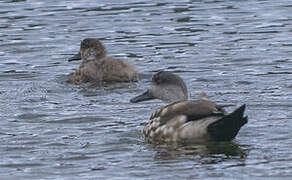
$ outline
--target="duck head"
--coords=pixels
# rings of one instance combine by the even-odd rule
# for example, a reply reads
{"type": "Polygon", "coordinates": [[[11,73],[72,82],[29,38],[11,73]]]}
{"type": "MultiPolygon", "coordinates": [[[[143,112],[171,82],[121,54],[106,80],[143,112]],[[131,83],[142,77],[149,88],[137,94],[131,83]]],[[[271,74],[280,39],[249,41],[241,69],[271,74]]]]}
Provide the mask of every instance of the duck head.
{"type": "Polygon", "coordinates": [[[91,61],[97,61],[102,59],[107,56],[106,50],[103,44],[96,38],[86,38],[81,42],[80,49],[79,53],[70,58],[68,61],[72,61],[81,60],[82,58],[83,63],[85,63],[91,61]]]}
{"type": "Polygon", "coordinates": [[[142,94],[131,99],[130,102],[134,103],[155,99],[159,99],[167,103],[171,103],[173,102],[187,100],[188,98],[188,94],[187,87],[182,78],[179,77],[179,76],[172,73],[170,72],[163,71],[156,73],[152,78],[152,80],[150,88],[142,94]]]}

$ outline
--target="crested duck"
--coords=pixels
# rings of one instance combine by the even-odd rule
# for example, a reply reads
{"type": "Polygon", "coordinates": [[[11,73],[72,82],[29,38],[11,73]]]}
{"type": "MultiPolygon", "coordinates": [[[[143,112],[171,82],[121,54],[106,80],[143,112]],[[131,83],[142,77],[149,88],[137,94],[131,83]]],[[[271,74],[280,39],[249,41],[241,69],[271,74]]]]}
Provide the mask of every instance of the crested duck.
{"type": "Polygon", "coordinates": [[[159,99],[169,104],[158,109],[152,114],[149,121],[147,122],[142,131],[143,137],[148,141],[153,143],[168,142],[194,143],[204,141],[229,141],[235,138],[241,127],[248,122],[247,116],[244,116],[245,106],[244,104],[229,114],[225,111],[223,107],[207,99],[206,95],[203,95],[199,100],[188,100],[188,94],[187,87],[183,80],[177,75],[170,72],[166,72],[162,71],[157,73],[153,76],[150,88],[142,94],[129,100],[133,103],[154,99],[159,99]]]}

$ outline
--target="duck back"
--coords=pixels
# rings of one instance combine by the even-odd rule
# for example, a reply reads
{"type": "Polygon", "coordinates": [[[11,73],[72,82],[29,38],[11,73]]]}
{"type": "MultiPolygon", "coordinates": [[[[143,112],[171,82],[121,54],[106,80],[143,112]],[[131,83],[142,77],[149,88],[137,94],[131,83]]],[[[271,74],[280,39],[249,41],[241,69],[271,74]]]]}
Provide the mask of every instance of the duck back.
{"type": "Polygon", "coordinates": [[[103,81],[108,82],[126,82],[137,81],[138,79],[138,75],[136,70],[134,66],[131,64],[125,61],[118,59],[107,57],[107,60],[103,61],[104,63],[102,64],[103,74],[103,81]]]}

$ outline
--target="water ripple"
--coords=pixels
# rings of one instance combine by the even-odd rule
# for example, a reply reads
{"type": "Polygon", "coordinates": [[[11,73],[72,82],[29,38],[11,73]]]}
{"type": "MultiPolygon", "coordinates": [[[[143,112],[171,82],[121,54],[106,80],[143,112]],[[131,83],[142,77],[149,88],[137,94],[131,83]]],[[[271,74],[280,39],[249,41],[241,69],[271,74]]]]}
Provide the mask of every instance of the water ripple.
{"type": "Polygon", "coordinates": [[[196,179],[246,179],[254,178],[277,179],[291,179],[291,159],[290,150],[292,106],[291,61],[291,2],[250,0],[246,1],[229,1],[219,0],[197,1],[183,0],[178,2],[172,1],[147,1],[143,0],[109,1],[102,0],[97,3],[89,0],[81,1],[40,1],[9,0],[0,2],[0,59],[0,105],[1,123],[0,130],[2,159],[0,172],[3,179],[196,179]],[[204,144],[189,146],[154,146],[145,142],[140,132],[153,110],[164,104],[157,101],[138,104],[130,104],[129,99],[146,90],[154,73],[161,70],[167,70],[179,74],[187,83],[191,97],[196,98],[202,92],[206,92],[210,99],[222,104],[229,104],[228,111],[241,104],[246,104],[250,122],[242,129],[234,143],[204,144]],[[110,55],[126,60],[137,66],[141,80],[137,83],[106,84],[102,87],[94,87],[89,85],[75,86],[67,82],[80,62],[67,62],[68,58],[79,50],[80,42],[84,37],[96,37],[103,41],[110,55]]]}

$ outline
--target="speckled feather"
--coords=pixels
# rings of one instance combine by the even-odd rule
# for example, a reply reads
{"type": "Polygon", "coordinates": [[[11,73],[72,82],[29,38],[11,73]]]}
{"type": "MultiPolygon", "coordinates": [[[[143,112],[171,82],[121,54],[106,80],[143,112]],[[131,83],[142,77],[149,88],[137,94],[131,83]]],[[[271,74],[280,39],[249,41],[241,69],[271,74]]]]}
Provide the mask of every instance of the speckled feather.
{"type": "Polygon", "coordinates": [[[201,99],[194,101],[184,101],[176,102],[158,109],[151,116],[149,121],[144,128],[142,133],[145,139],[151,142],[164,141],[184,141],[197,139],[202,138],[209,138],[207,135],[206,128],[201,127],[207,127],[208,124],[218,119],[224,115],[224,111],[219,108],[218,109],[216,104],[207,100],[201,99]],[[190,125],[193,128],[189,128],[190,125]]]}

